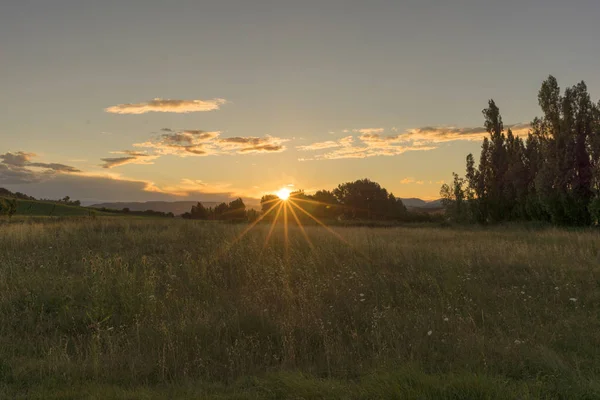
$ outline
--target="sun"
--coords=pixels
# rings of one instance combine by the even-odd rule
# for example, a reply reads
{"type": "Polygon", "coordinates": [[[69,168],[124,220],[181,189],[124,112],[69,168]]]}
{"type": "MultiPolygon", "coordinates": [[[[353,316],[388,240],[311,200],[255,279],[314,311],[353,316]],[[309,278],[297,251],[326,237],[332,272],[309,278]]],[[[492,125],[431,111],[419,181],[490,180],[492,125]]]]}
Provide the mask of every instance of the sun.
{"type": "Polygon", "coordinates": [[[276,194],[281,200],[285,201],[289,199],[291,191],[290,190],[286,188],[283,188],[276,192],[276,194]]]}

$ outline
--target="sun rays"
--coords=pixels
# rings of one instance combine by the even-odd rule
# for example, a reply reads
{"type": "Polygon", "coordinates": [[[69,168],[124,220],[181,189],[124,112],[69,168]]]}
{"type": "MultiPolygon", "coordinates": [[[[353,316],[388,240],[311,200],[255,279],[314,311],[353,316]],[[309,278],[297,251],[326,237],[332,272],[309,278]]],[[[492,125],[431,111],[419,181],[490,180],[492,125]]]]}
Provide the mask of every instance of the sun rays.
{"type": "MultiPolygon", "coordinates": [[[[283,238],[285,257],[289,255],[290,240],[289,238],[290,224],[296,224],[300,232],[310,248],[313,250],[314,246],[302,221],[301,216],[305,215],[346,244],[349,244],[344,238],[328,226],[322,221],[299,204],[305,200],[300,198],[303,194],[302,192],[292,192],[286,188],[281,188],[273,197],[262,202],[264,212],[260,217],[246,228],[242,232],[231,244],[232,245],[240,240],[246,235],[262,220],[272,218],[263,246],[263,250],[267,248],[277,225],[282,223],[283,229],[283,238]]],[[[327,206],[328,204],[312,200],[308,203],[327,206]]]]}

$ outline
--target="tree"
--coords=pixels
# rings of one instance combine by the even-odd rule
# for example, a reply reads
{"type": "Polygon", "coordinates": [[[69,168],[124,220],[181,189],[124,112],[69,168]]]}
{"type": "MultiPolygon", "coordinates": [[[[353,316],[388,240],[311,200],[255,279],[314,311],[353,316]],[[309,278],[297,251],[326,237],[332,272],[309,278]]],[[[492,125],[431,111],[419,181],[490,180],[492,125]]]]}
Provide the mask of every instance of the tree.
{"type": "Polygon", "coordinates": [[[271,209],[279,200],[279,196],[272,194],[269,194],[262,196],[261,201],[260,199],[262,213],[264,213],[271,209]]]}
{"type": "Polygon", "coordinates": [[[342,212],[345,218],[352,219],[401,219],[406,212],[406,210],[401,200],[389,195],[386,189],[381,187],[379,184],[368,179],[357,180],[357,181],[341,184],[332,192],[342,206],[342,212]]]}
{"type": "Polygon", "coordinates": [[[213,213],[213,218],[216,219],[222,219],[222,216],[228,211],[228,207],[227,203],[223,202],[222,202],[215,207],[213,213]]]}
{"type": "Polygon", "coordinates": [[[224,217],[224,219],[237,220],[242,220],[246,219],[246,207],[242,199],[238,198],[228,204],[228,208],[226,212],[222,214],[224,217]]]}
{"type": "Polygon", "coordinates": [[[0,215],[4,215],[8,216],[9,219],[16,213],[17,209],[17,203],[16,199],[8,199],[0,198],[0,215]]]}
{"type": "Polygon", "coordinates": [[[469,206],[470,217],[481,223],[509,220],[532,220],[551,221],[556,224],[587,225],[599,219],[600,189],[600,105],[592,102],[584,81],[566,89],[562,95],[556,79],[550,75],[542,84],[537,99],[544,116],[534,119],[526,141],[514,135],[510,128],[505,132],[500,111],[493,100],[488,101],[488,108],[484,109],[485,126],[490,138],[484,138],[478,168],[472,155],[467,156],[465,181],[455,175],[453,187],[446,185],[440,190],[454,219],[463,214],[460,197],[464,195],[469,206]]]}
{"type": "Polygon", "coordinates": [[[488,107],[482,111],[485,118],[484,126],[490,135],[489,146],[489,161],[487,174],[490,179],[486,183],[487,185],[486,190],[489,194],[489,209],[490,217],[495,221],[499,221],[503,220],[507,211],[507,202],[505,196],[505,175],[508,169],[508,165],[505,144],[505,136],[503,132],[504,128],[499,109],[493,100],[489,100],[488,107]]]}
{"type": "Polygon", "coordinates": [[[312,212],[315,217],[323,219],[334,218],[338,218],[341,214],[341,210],[339,206],[338,200],[332,191],[324,190],[319,190],[313,195],[308,198],[318,204],[313,203],[312,212]]]}
{"type": "Polygon", "coordinates": [[[197,202],[197,204],[191,208],[190,214],[190,218],[193,219],[207,220],[209,218],[209,214],[207,209],[205,208],[201,202],[197,202]]]}
{"type": "Polygon", "coordinates": [[[466,196],[464,188],[465,180],[457,175],[459,174],[453,173],[453,182],[451,187],[447,184],[443,184],[440,190],[440,196],[442,200],[442,205],[445,207],[446,213],[450,220],[463,223],[469,221],[469,215],[466,201],[466,196]]]}

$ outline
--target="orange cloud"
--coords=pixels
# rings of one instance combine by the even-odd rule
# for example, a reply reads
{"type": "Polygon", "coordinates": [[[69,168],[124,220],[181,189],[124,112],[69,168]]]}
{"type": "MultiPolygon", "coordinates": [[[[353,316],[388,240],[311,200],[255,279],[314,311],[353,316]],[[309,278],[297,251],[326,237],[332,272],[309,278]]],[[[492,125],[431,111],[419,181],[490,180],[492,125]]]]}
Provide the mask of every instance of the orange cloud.
{"type": "Polygon", "coordinates": [[[109,107],[105,109],[105,112],[119,114],[142,114],[150,112],[190,113],[191,112],[203,112],[217,110],[228,101],[224,99],[217,98],[209,100],[177,100],[156,98],[150,101],[141,103],[127,103],[109,107]]]}
{"type": "Polygon", "coordinates": [[[286,147],[282,144],[289,140],[267,135],[263,137],[240,137],[220,138],[221,132],[217,131],[209,132],[198,130],[172,131],[163,129],[163,131],[168,133],[161,134],[158,138],[146,142],[133,144],[134,147],[143,148],[154,149],[155,154],[162,155],[176,155],[181,157],[194,156],[204,156],[222,154],[230,154],[269,153],[286,151],[286,147]]]}
{"type": "MultiPolygon", "coordinates": [[[[383,128],[374,128],[356,129],[352,131],[360,134],[357,139],[361,142],[362,146],[353,146],[353,136],[347,136],[345,146],[339,141],[333,141],[319,142],[303,146],[298,146],[297,150],[310,151],[329,150],[324,153],[309,157],[301,158],[300,161],[330,159],[357,158],[363,158],[375,156],[390,156],[402,154],[408,151],[425,151],[437,149],[441,143],[456,141],[473,141],[482,140],[487,133],[484,127],[468,128],[444,127],[425,127],[421,128],[409,129],[401,133],[390,135],[383,135],[383,128]]],[[[512,130],[514,135],[522,137],[527,136],[530,128],[530,124],[514,124],[505,127],[512,130]]],[[[392,131],[398,131],[392,127],[392,131]]]]}

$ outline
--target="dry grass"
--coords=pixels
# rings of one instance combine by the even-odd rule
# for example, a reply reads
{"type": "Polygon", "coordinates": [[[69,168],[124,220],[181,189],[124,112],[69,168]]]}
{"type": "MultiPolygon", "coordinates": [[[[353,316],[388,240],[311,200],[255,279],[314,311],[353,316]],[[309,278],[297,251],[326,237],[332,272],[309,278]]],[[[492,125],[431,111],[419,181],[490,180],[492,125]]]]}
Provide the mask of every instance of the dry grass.
{"type": "Polygon", "coordinates": [[[0,395],[37,398],[134,398],[189,397],[280,398],[363,398],[382,397],[433,398],[526,398],[571,396],[600,398],[600,237],[596,231],[529,230],[514,228],[460,230],[433,228],[334,228],[344,241],[319,226],[306,227],[312,249],[299,229],[291,226],[287,253],[281,226],[276,228],[268,247],[263,247],[269,226],[258,226],[237,243],[232,242],[246,227],[203,222],[100,218],[93,220],[18,222],[0,226],[0,395]]]}

